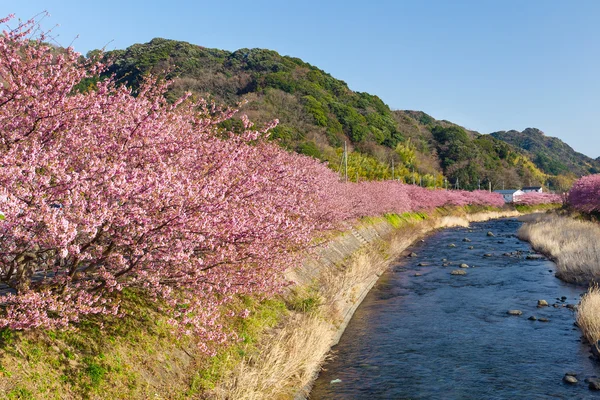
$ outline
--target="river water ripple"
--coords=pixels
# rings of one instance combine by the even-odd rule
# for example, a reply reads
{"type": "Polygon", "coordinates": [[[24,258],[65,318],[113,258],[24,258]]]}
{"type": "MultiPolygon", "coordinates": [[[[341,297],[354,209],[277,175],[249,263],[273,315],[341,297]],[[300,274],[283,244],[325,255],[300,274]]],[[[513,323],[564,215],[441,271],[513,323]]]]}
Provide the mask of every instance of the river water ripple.
{"type": "Polygon", "coordinates": [[[573,325],[575,313],[562,305],[577,304],[584,288],[567,284],[554,277],[555,266],[551,261],[526,259],[526,255],[534,253],[528,243],[518,240],[515,235],[521,223],[513,218],[472,224],[470,228],[454,228],[438,232],[411,248],[418,256],[401,258],[383,275],[358,309],[339,343],[334,349],[333,359],[325,365],[311,393],[311,399],[583,399],[600,397],[589,390],[583,379],[600,374],[600,367],[589,359],[589,346],[581,342],[581,332],[573,325]],[[562,382],[563,374],[576,371],[579,383],[572,386],[562,382]],[[458,268],[462,262],[469,265],[466,276],[453,276],[449,272],[458,268]],[[537,308],[537,299],[546,299],[551,307],[537,308]],[[509,316],[507,310],[521,309],[523,316],[509,316]],[[527,320],[531,316],[547,318],[548,322],[527,320]]]}

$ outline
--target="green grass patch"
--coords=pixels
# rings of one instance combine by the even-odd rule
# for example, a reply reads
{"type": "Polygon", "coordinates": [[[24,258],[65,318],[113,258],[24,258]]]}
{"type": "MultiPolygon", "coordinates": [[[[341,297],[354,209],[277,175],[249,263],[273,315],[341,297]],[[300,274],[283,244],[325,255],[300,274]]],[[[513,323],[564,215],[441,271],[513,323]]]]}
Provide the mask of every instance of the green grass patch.
{"type": "MultiPolygon", "coordinates": [[[[97,362],[97,358],[87,357],[82,361],[85,365],[84,372],[90,380],[91,386],[93,388],[97,388],[103,380],[108,371],[104,366],[97,362]]],[[[100,359],[103,357],[99,357],[100,359]]]]}
{"type": "Polygon", "coordinates": [[[562,207],[562,204],[558,204],[552,203],[553,204],[549,204],[527,205],[523,205],[515,204],[514,207],[516,210],[522,213],[526,213],[540,211],[545,211],[555,209],[562,207]]]}
{"type": "Polygon", "coordinates": [[[484,212],[498,211],[499,210],[497,207],[485,205],[467,205],[462,208],[468,213],[471,214],[473,213],[484,212]]]}
{"type": "Polygon", "coordinates": [[[295,287],[286,298],[286,304],[288,309],[298,312],[307,313],[317,313],[323,302],[322,298],[319,294],[317,289],[313,287],[295,287]]]}
{"type": "Polygon", "coordinates": [[[384,219],[391,225],[395,228],[399,228],[404,225],[425,220],[429,218],[428,214],[424,212],[408,212],[400,214],[390,213],[384,215],[384,219]]]}
{"type": "Polygon", "coordinates": [[[7,393],[7,399],[10,400],[24,400],[35,399],[35,398],[32,392],[22,387],[18,386],[7,393]]]}

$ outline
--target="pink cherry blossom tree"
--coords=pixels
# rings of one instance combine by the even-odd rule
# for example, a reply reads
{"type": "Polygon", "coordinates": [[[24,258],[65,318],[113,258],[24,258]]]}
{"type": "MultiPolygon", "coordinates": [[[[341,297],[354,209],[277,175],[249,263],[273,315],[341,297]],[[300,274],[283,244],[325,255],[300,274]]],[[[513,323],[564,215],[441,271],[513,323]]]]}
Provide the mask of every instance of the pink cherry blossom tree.
{"type": "Polygon", "coordinates": [[[589,213],[600,211],[600,174],[585,176],[576,181],[568,194],[567,201],[569,205],[581,211],[589,213]]]}
{"type": "Polygon", "coordinates": [[[529,192],[518,196],[515,200],[515,204],[528,205],[551,204],[563,204],[563,199],[561,195],[550,193],[529,192]]]}

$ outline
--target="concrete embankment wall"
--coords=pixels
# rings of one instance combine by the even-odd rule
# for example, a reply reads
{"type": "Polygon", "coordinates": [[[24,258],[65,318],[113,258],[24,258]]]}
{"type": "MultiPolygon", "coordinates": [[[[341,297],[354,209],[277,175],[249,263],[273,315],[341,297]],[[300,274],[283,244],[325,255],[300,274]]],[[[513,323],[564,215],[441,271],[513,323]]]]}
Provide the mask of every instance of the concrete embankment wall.
{"type": "Polygon", "coordinates": [[[463,212],[445,216],[437,214],[423,219],[407,219],[394,221],[382,218],[354,227],[330,240],[307,256],[302,266],[287,272],[287,277],[296,283],[293,293],[306,293],[317,298],[319,306],[310,312],[291,313],[278,327],[265,338],[260,354],[244,361],[228,379],[224,386],[217,390],[218,397],[233,399],[290,398],[301,399],[306,398],[330,350],[339,340],[355,311],[381,275],[410,245],[436,229],[458,226],[468,226],[470,222],[476,222],[505,217],[512,217],[520,215],[516,210],[491,211],[468,214],[463,212]]]}

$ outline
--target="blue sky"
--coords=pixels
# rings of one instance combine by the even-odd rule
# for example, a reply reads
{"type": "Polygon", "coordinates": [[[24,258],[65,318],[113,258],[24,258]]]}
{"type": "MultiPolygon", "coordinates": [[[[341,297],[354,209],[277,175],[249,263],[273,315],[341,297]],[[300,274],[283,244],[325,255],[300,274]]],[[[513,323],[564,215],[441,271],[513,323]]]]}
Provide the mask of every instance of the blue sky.
{"type": "Polygon", "coordinates": [[[267,48],[302,59],[347,82],[351,89],[378,95],[394,109],[422,110],[439,119],[447,119],[483,133],[536,126],[550,136],[557,136],[579,151],[594,158],[600,156],[600,122],[596,117],[600,108],[600,1],[518,0],[424,1],[326,1],[305,0],[301,2],[267,1],[171,1],[105,0],[101,2],[62,0],[11,0],[0,3],[0,15],[15,13],[18,18],[27,19],[46,9],[52,15],[43,21],[44,28],[52,28],[59,44],[73,46],[82,53],[98,48],[115,49],[150,40],[155,37],[182,40],[203,46],[231,50],[247,47],[267,48]]]}

